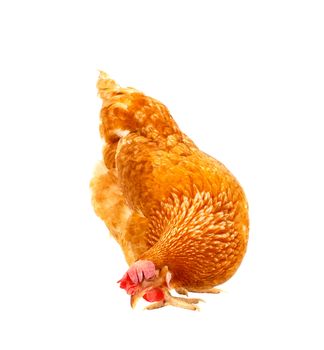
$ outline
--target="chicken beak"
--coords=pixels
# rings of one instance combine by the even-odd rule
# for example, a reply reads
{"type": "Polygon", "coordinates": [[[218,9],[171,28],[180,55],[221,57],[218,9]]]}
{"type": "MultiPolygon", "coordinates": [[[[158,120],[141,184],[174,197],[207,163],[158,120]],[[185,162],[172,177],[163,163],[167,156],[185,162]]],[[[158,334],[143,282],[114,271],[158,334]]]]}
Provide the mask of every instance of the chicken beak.
{"type": "Polygon", "coordinates": [[[131,307],[134,309],[138,301],[142,296],[140,292],[139,294],[137,294],[131,295],[130,302],[131,307]]]}

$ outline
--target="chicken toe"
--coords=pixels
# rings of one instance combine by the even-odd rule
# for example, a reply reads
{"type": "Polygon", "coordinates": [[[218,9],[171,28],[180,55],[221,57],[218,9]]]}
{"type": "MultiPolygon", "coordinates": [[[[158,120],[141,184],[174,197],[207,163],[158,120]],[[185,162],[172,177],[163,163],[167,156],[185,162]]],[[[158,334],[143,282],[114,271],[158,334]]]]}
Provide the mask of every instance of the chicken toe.
{"type": "Polygon", "coordinates": [[[144,309],[148,310],[152,310],[166,306],[173,306],[195,311],[199,311],[199,308],[197,304],[200,302],[204,302],[205,301],[199,298],[190,298],[176,297],[171,295],[169,291],[165,291],[165,299],[161,301],[151,304],[144,309]]]}
{"type": "Polygon", "coordinates": [[[222,292],[222,290],[217,288],[207,288],[205,289],[188,289],[189,292],[198,293],[205,293],[218,294],[222,292]]]}
{"type": "Polygon", "coordinates": [[[175,290],[178,294],[188,296],[188,290],[186,288],[180,287],[181,288],[176,288],[175,290]]]}

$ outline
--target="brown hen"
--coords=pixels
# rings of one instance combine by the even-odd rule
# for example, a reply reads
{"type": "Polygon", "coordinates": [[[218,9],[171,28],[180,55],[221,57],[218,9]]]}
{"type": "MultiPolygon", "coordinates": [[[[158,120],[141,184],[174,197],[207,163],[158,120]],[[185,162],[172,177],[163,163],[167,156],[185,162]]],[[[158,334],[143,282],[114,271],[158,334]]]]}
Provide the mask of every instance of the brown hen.
{"type": "Polygon", "coordinates": [[[112,235],[120,245],[130,268],[119,282],[121,287],[131,296],[132,307],[140,297],[154,303],[148,306],[149,309],[170,305],[196,310],[201,299],[171,296],[170,290],[174,289],[182,295],[188,292],[220,292],[214,287],[229,279],[235,272],[241,263],[247,247],[249,225],[248,216],[248,207],[245,195],[239,183],[223,164],[201,151],[197,147],[179,128],[164,105],[158,101],[132,88],[122,88],[101,71],[97,85],[102,102],[100,132],[104,141],[103,160],[91,182],[93,204],[96,213],[104,221],[112,235]]]}

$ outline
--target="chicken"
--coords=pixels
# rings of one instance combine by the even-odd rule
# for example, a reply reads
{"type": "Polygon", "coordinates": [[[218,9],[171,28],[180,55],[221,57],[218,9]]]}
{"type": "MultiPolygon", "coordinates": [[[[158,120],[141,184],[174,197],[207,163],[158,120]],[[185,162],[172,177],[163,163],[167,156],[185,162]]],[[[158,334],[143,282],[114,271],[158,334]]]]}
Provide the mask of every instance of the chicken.
{"type": "Polygon", "coordinates": [[[239,183],[223,164],[198,149],[188,136],[182,133],[166,107],[160,102],[132,88],[122,88],[105,73],[101,72],[96,86],[103,102],[100,117],[100,132],[104,141],[103,154],[103,162],[99,165],[91,182],[93,205],[96,213],[105,223],[110,232],[122,249],[129,268],[119,282],[121,287],[130,295],[132,308],[141,297],[152,303],[146,308],[154,309],[170,305],[192,310],[198,310],[199,298],[188,298],[188,292],[209,293],[218,293],[216,286],[225,282],[236,272],[247,249],[249,224],[247,199],[239,183]],[[175,296],[171,294],[172,289],[183,296],[175,296]]]}

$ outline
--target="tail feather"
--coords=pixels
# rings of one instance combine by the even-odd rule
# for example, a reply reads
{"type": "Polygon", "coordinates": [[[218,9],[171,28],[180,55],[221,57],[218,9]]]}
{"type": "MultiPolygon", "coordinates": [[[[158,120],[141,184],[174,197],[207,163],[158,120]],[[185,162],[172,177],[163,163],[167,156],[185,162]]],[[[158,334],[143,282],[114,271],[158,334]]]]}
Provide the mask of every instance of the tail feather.
{"type": "Polygon", "coordinates": [[[180,135],[181,133],[177,125],[171,116],[167,108],[160,102],[144,94],[133,88],[122,88],[104,72],[100,70],[97,86],[99,95],[103,101],[100,117],[101,117],[101,135],[109,146],[114,143],[131,132],[139,132],[142,136],[153,139],[160,138],[164,138],[175,134],[180,135]]]}
{"type": "Polygon", "coordinates": [[[102,71],[99,71],[99,77],[97,83],[97,85],[98,93],[102,100],[108,100],[111,96],[113,92],[115,92],[120,89],[120,87],[114,80],[110,78],[108,74],[102,71]]]}

